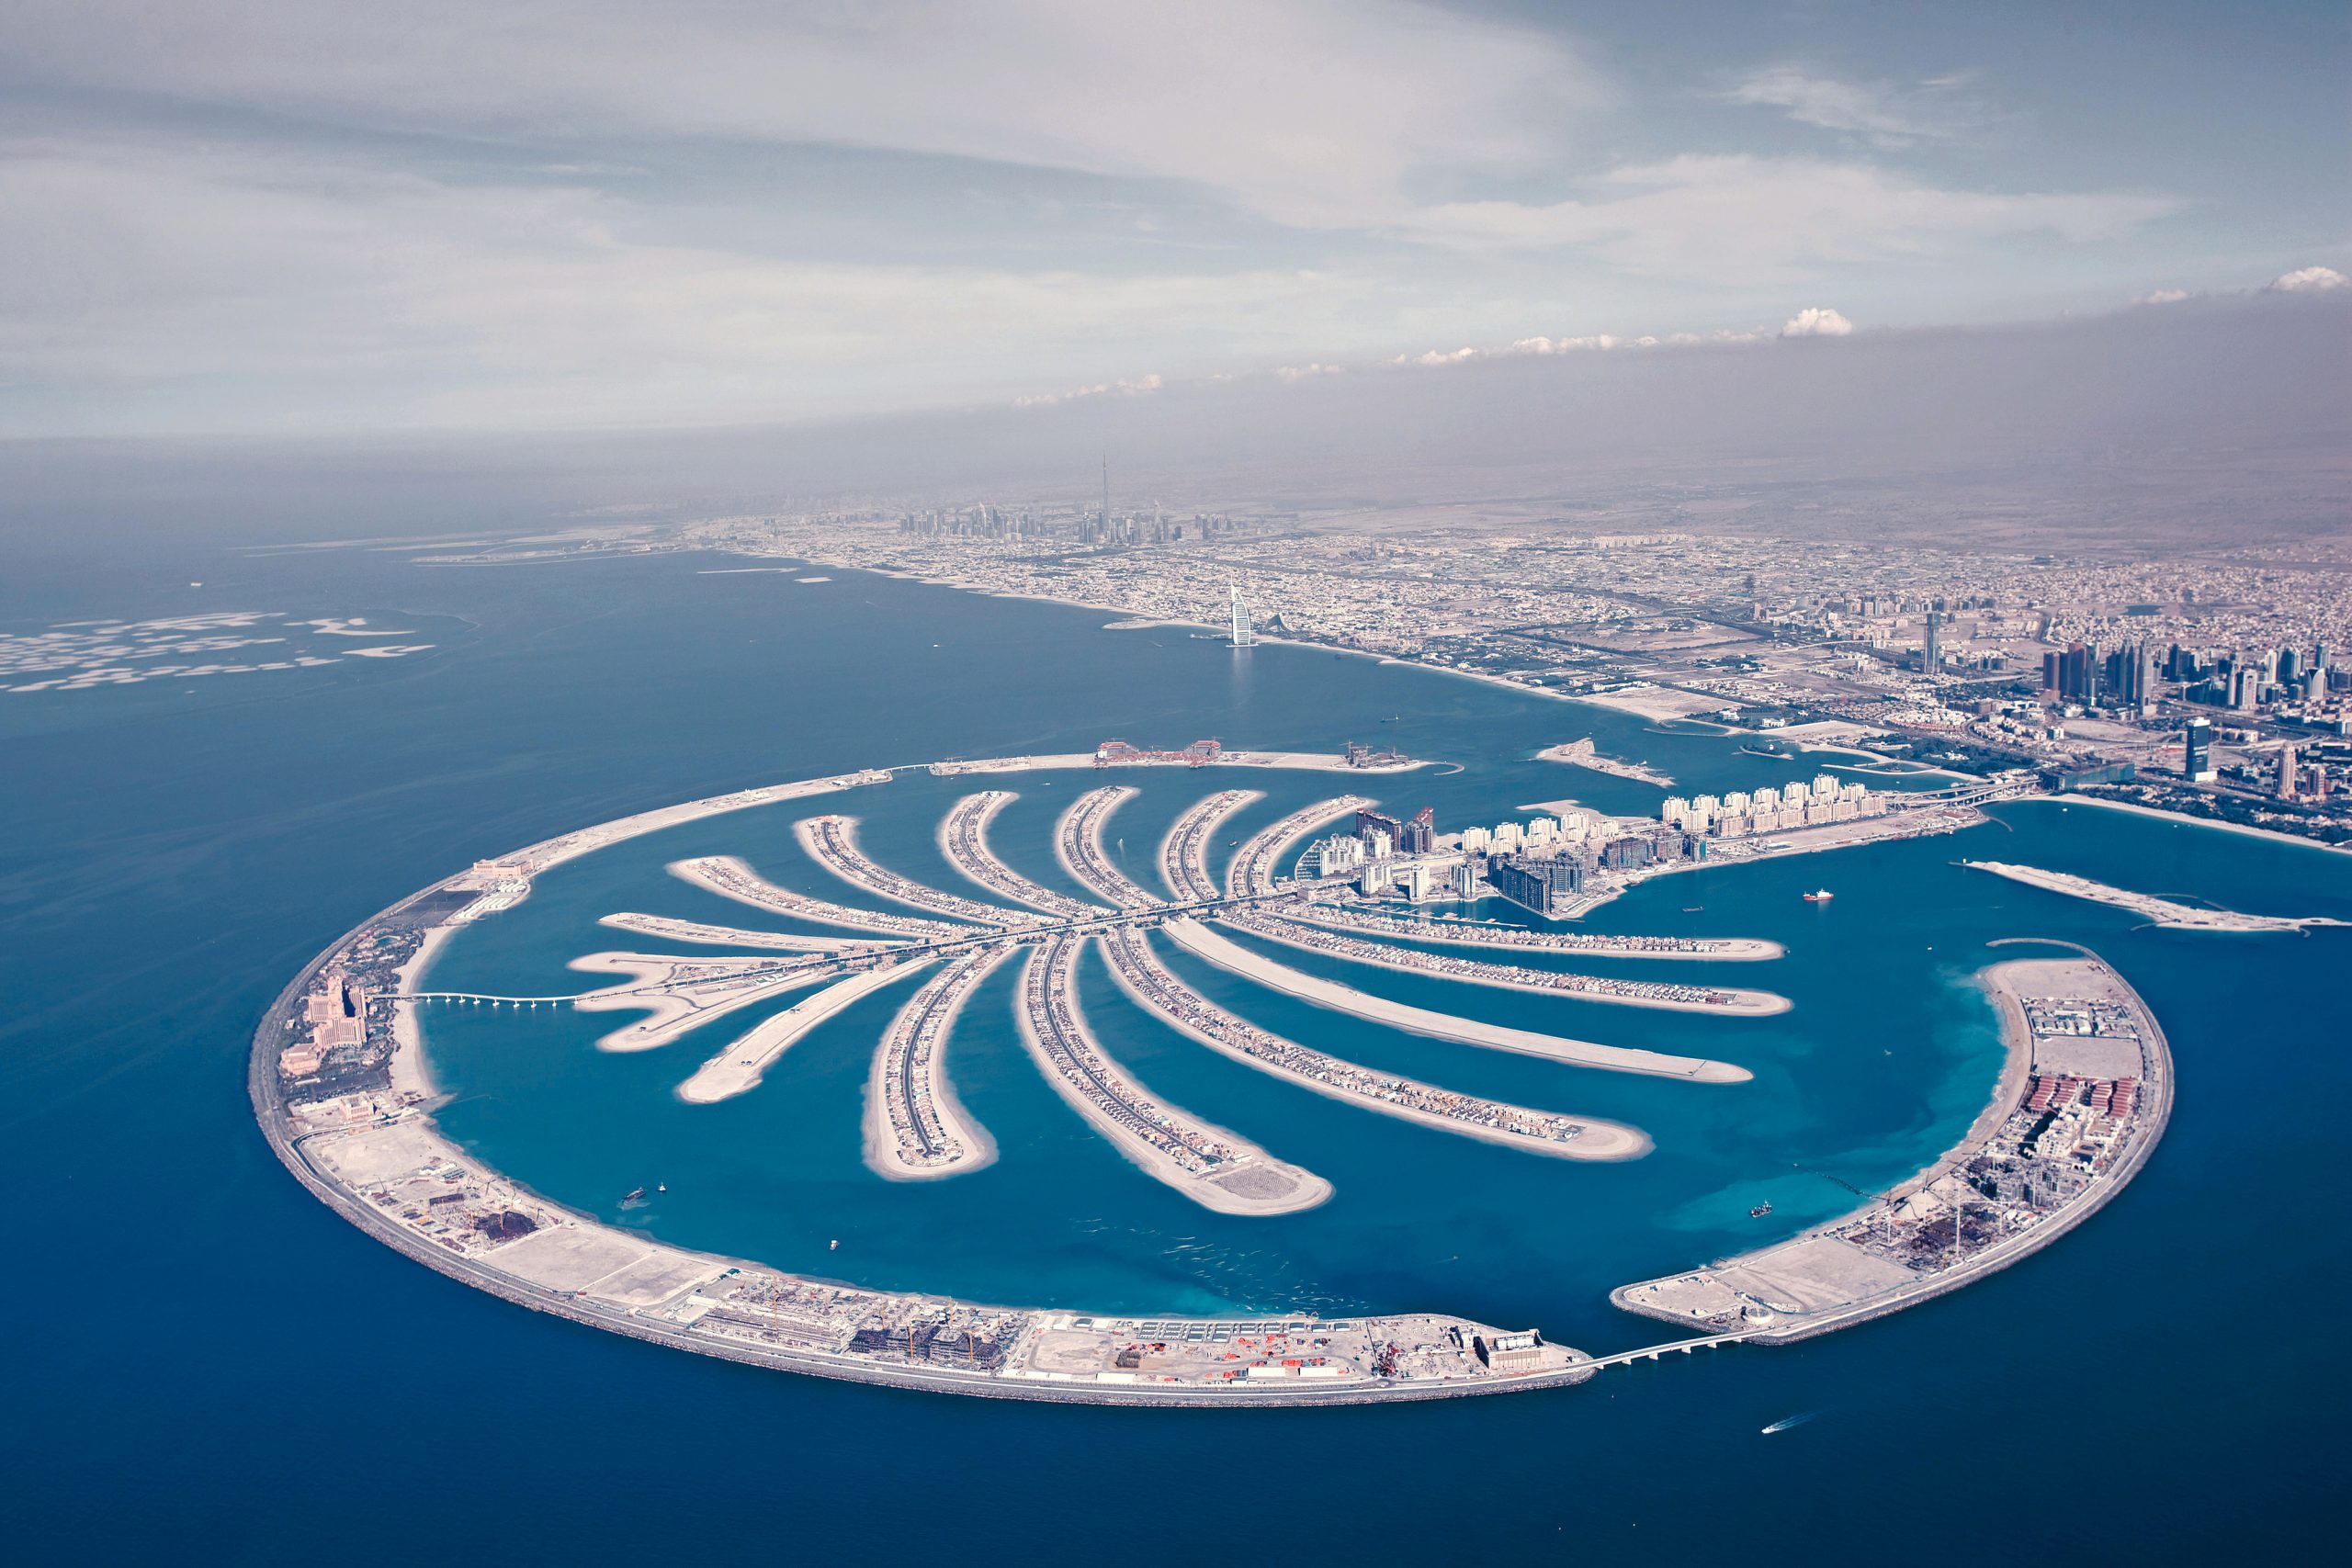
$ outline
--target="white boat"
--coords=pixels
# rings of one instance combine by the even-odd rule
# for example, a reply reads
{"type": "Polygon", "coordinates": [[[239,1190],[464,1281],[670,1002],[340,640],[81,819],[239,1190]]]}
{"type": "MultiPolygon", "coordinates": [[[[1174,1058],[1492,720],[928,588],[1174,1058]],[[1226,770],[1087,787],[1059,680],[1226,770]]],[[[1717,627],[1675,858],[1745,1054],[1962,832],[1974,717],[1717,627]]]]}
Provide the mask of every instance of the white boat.
{"type": "Polygon", "coordinates": [[[1803,896],[1806,902],[1824,903],[1831,900],[1835,897],[1831,891],[1825,889],[1806,893],[1803,896]]]}

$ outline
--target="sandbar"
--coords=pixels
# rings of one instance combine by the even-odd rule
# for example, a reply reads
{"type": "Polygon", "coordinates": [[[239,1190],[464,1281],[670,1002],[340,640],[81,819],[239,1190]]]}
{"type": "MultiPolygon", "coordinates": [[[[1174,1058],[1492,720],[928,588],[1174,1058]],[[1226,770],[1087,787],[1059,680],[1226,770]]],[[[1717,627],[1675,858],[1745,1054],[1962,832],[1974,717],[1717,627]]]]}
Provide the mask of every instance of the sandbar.
{"type": "Polygon", "coordinates": [[[1326,1179],[1274,1157],[1253,1143],[1154,1096],[1110,1058],[1087,1025],[1072,983],[1077,941],[1063,937],[1033,953],[1024,969],[1018,1032],[1042,1074],[1073,1110],[1141,1170],[1206,1208],[1233,1214],[1267,1216],[1306,1210],[1328,1201],[1333,1189],[1326,1179]]]}
{"type": "Polygon", "coordinates": [[[707,1061],[676,1090],[679,1100],[696,1104],[714,1103],[746,1092],[758,1085],[767,1066],[811,1030],[865,996],[934,961],[927,956],[876,965],[843,979],[766,1020],[707,1061]]]}
{"type": "Polygon", "coordinates": [[[893,1019],[873,1055],[866,1090],[864,1145],[866,1166],[888,1180],[925,1180],[967,1174],[995,1162],[998,1148],[983,1125],[960,1103],[944,1064],[945,1048],[956,1020],[981,982],[1012,954],[1013,947],[1003,944],[966,953],[927,981],[893,1019]]]}
{"type": "Polygon", "coordinates": [[[1430,1037],[1590,1067],[1709,1083],[1742,1082],[1753,1077],[1748,1070],[1729,1063],[1602,1044],[1501,1026],[1419,1008],[1375,996],[1283,965],[1235,943],[1188,918],[1170,920],[1160,928],[1178,945],[1208,963],[1315,1005],[1430,1037]]]}
{"type": "Polygon", "coordinates": [[[1601,977],[1434,955],[1343,935],[1330,930],[1235,911],[1219,916],[1222,921],[1259,938],[1340,959],[1429,977],[1608,1004],[1663,1009],[1724,1017],[1764,1017],[1790,1010],[1792,1005],[1786,997],[1762,990],[1601,977]]]}
{"type": "Polygon", "coordinates": [[[774,959],[684,959],[663,955],[599,953],[574,959],[568,967],[587,972],[632,976],[621,984],[569,999],[581,1011],[642,1010],[650,1016],[599,1038],[597,1050],[626,1054],[662,1047],[705,1023],[789,990],[827,979],[830,971],[822,966],[797,972],[774,959]]]}

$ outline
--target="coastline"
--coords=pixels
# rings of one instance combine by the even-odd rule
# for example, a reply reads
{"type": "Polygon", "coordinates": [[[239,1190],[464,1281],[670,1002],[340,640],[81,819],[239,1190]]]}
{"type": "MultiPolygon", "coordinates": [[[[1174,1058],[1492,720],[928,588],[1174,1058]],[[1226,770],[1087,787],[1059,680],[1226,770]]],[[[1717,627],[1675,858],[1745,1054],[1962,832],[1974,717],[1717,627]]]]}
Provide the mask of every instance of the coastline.
{"type": "Polygon", "coordinates": [[[2204,818],[2134,803],[2111,801],[2071,793],[2053,795],[2024,798],[2043,804],[2077,805],[2135,815],[2190,827],[2249,836],[2332,854],[2352,854],[2352,840],[2338,844],[2250,825],[2204,818]]]}

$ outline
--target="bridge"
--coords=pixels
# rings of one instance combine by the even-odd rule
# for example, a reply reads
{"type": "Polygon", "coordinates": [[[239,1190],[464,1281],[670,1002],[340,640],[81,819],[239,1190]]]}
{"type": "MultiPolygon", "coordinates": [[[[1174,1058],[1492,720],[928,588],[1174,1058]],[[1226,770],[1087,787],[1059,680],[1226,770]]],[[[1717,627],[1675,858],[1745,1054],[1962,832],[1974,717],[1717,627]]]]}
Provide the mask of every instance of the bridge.
{"type": "Polygon", "coordinates": [[[1724,1345],[1743,1342],[1764,1331],[1759,1329],[1742,1329],[1680,1341],[1668,1342],[1597,1358],[1580,1359],[1570,1364],[1571,1370],[1600,1370],[1643,1360],[1657,1362],[1664,1353],[1679,1351],[1686,1354],[1700,1348],[1712,1348],[1724,1345]]]}

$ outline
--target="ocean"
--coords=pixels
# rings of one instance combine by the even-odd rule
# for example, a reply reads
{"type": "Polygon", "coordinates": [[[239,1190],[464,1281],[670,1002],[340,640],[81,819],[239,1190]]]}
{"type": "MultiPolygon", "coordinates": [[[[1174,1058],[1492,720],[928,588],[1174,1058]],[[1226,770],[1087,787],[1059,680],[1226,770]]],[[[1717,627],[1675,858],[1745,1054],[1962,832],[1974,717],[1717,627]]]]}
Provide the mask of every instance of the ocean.
{"type": "MultiPolygon", "coordinates": [[[[2174,1045],[2180,1097],[2163,1145],[2125,1194],[2057,1246],[1951,1297],[1820,1341],[1668,1357],[1559,1393],[1360,1410],[1169,1412],[1027,1405],[838,1385],[714,1362],[534,1315],[418,1268],[337,1220],[283,1173],[254,1128],[243,1076],[254,1022],[288,975],[366,915],[474,860],[630,812],[759,784],[933,758],[1085,750],[1104,738],[1332,751],[1351,738],[1460,764],[1378,781],[1365,791],[1456,826],[1567,795],[1617,811],[1650,810],[1665,790],[1530,759],[1583,735],[1703,791],[1812,775],[1721,737],[1309,648],[1233,650],[1170,630],[1103,631],[1109,615],[825,570],[822,584],[691,554],[426,567],[398,548],[244,551],[190,542],[122,565],[62,546],[0,581],[0,635],[242,612],[327,664],[0,695],[0,1100],[16,1180],[6,1522],[28,1561],[639,1561],[656,1553],[1023,1562],[1216,1555],[1240,1562],[1496,1561],[1632,1549],[1668,1562],[1800,1550],[1833,1561],[2159,1561],[2323,1540],[2346,1361],[2327,1315],[2347,1283],[2332,1209],[2347,1080],[2342,983],[2352,931],[2233,937],[2137,930],[2132,917],[1959,869],[1960,856],[2015,861],[2263,913],[2352,916],[2352,856],[2078,807],[2018,803],[1968,833],[1662,878],[1594,913],[1592,928],[1774,937],[1791,951],[1774,964],[1560,966],[1762,986],[1798,1003],[1770,1020],[1717,1020],[1454,987],[1280,951],[1283,961],[1401,998],[1577,1036],[1738,1061],[1752,1083],[1683,1085],[1500,1055],[1360,1025],[1173,957],[1180,974],[1271,1029],[1436,1082],[1643,1125],[1658,1149],[1623,1166],[1542,1161],[1359,1114],[1184,1043],[1086,973],[1087,1009],[1109,1046],[1158,1092],[1333,1180],[1329,1205],[1274,1221],[1211,1215],[1131,1169],[1051,1096],[1003,1027],[1013,970],[989,982],[950,1052],[958,1089],[1001,1148],[990,1169],[948,1183],[883,1184],[857,1156],[865,1051],[902,993],[884,992],[795,1049],[752,1095],[706,1109],[669,1098],[707,1043],[624,1058],[587,1048],[618,1016],[476,1011],[427,1023],[448,1132],[548,1195],[675,1241],[867,1284],[1114,1310],[1451,1310],[1604,1352],[1667,1337],[1604,1301],[1610,1285],[1705,1261],[1833,1215],[1941,1152],[1982,1105],[2000,1054],[1990,1011],[1968,982],[1994,937],[2042,936],[2093,946],[2150,1000],[2174,1045]],[[416,652],[363,660],[300,622],[357,623],[416,652]],[[657,1180],[670,1190],[624,1214],[620,1194],[657,1180]]],[[[738,853],[791,874],[790,807],[705,822],[571,863],[449,948],[435,980],[580,985],[563,963],[595,948],[661,945],[594,925],[616,908],[760,924],[661,874],[681,853],[738,853]]],[[[1188,800],[1234,783],[1270,792],[1227,836],[1359,782],[1329,775],[1148,773],[1115,823],[1138,865],[1188,800]]],[[[843,798],[876,858],[958,891],[931,840],[941,808],[977,783],[914,775],[843,798]]],[[[1045,829],[1087,775],[1024,774],[991,840],[1018,870],[1060,886],[1045,829]]],[[[854,902],[813,868],[779,880],[854,902]]]]}

